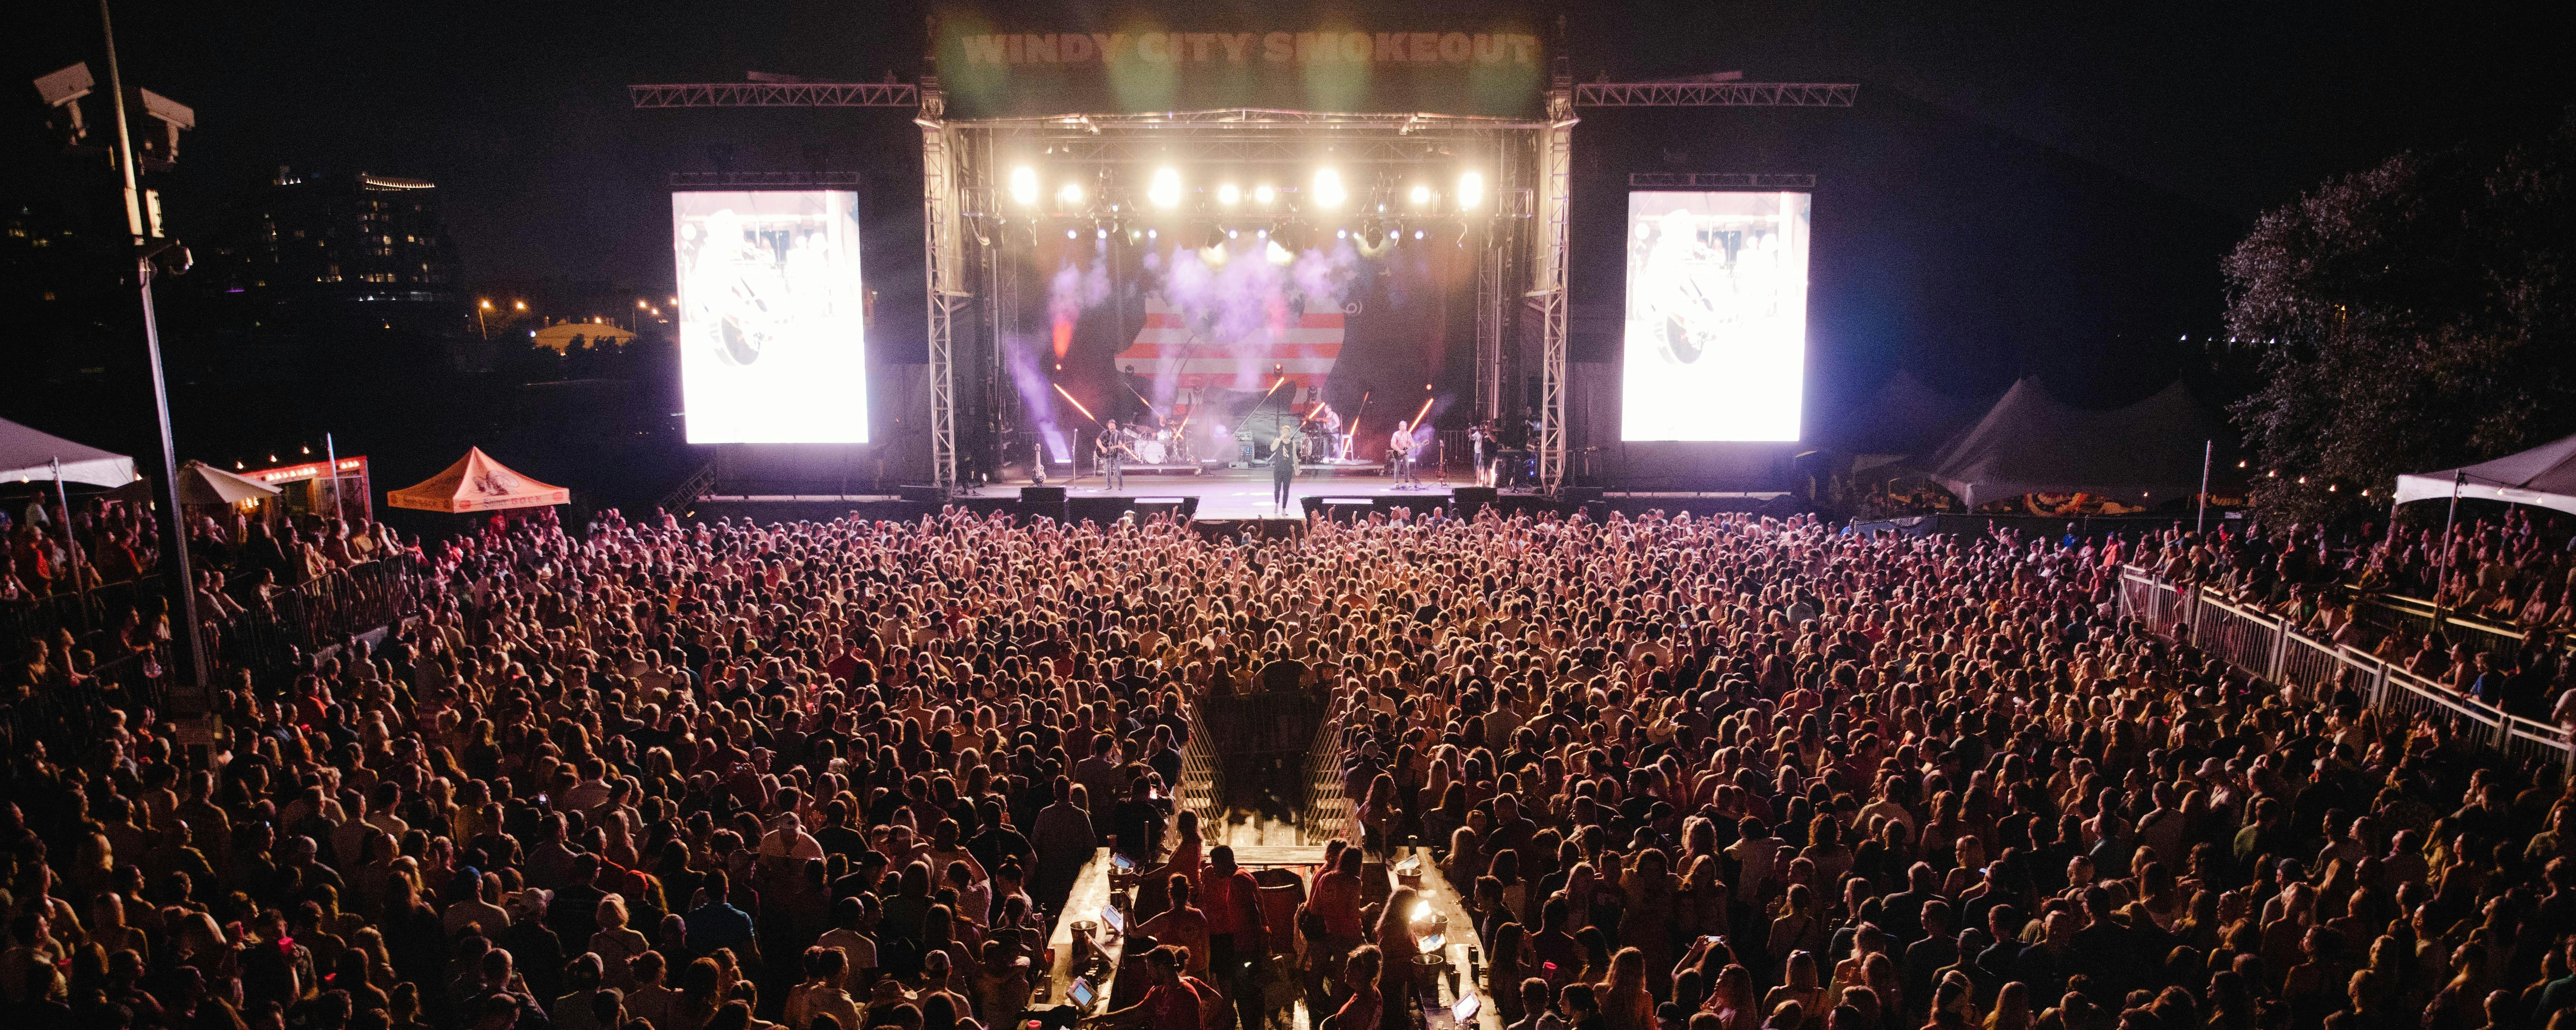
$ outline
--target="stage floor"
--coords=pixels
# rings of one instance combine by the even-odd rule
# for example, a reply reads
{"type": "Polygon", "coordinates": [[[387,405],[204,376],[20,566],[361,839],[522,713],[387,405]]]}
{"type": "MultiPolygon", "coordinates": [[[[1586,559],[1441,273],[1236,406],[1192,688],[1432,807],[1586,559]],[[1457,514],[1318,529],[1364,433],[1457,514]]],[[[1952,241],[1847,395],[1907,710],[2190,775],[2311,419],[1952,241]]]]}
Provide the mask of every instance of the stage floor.
{"type": "MultiPolygon", "coordinates": [[[[1121,490],[1108,490],[1099,474],[1085,475],[1070,482],[1050,477],[1047,485],[1066,486],[1069,498],[1117,496],[1141,499],[1194,496],[1200,499],[1196,517],[1201,520],[1280,519],[1303,520],[1303,498],[1401,496],[1410,493],[1424,498],[1423,508],[1448,504],[1452,487],[1473,485],[1470,480],[1445,481],[1434,475],[1425,475],[1419,488],[1401,489],[1392,477],[1342,474],[1299,478],[1292,483],[1290,502],[1284,510],[1273,505],[1273,483],[1268,470],[1213,469],[1200,475],[1153,476],[1129,474],[1121,490]]],[[[974,493],[987,497],[1016,497],[1025,479],[986,487],[974,493]]]]}

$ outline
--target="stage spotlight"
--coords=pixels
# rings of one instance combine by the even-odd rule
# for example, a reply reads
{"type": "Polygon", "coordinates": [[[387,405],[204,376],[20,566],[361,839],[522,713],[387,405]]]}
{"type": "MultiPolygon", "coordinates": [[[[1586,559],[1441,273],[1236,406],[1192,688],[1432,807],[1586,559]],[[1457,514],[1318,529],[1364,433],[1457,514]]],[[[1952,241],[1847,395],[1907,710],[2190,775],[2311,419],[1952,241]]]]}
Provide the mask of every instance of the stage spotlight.
{"type": "Polygon", "coordinates": [[[1073,229],[1068,229],[1066,232],[1066,237],[1070,240],[1078,238],[1078,231],[1073,229]]]}
{"type": "Polygon", "coordinates": [[[1433,198],[1428,186],[1423,184],[1416,184],[1411,189],[1409,195],[1410,202],[1416,207],[1428,206],[1433,198]]]}
{"type": "Polygon", "coordinates": [[[1077,183],[1068,182],[1058,191],[1057,198],[1060,204],[1066,207],[1078,207],[1083,201],[1085,194],[1083,188],[1077,183]]]}
{"type": "Polygon", "coordinates": [[[1268,240],[1270,235],[1267,229],[1256,230],[1256,239],[1268,240]]]}
{"type": "Polygon", "coordinates": [[[1224,234],[1227,239],[1232,239],[1236,238],[1238,234],[1238,230],[1229,228],[1225,230],[1224,234]]]}
{"type": "Polygon", "coordinates": [[[1462,210],[1473,210],[1481,204],[1484,188],[1484,179],[1480,172],[1471,170],[1461,174],[1456,195],[1458,207],[1462,210]]]}
{"type": "Polygon", "coordinates": [[[1338,173],[1333,168],[1322,168],[1315,173],[1313,190],[1315,202],[1319,207],[1329,209],[1338,208],[1346,198],[1346,193],[1338,173]]]}
{"type": "Polygon", "coordinates": [[[1347,239],[1349,234],[1348,229],[1336,229],[1336,239],[1347,239]]]}
{"type": "Polygon", "coordinates": [[[1256,186],[1252,194],[1257,204],[1267,205],[1273,203],[1276,197],[1276,192],[1271,185],[1264,183],[1256,186]]]}
{"type": "Polygon", "coordinates": [[[1177,206],[1180,201],[1182,189],[1180,177],[1176,169],[1165,167],[1156,170],[1152,175],[1148,191],[1148,198],[1158,207],[1169,209],[1177,206]]]}
{"type": "Polygon", "coordinates": [[[1096,229],[1096,239],[1105,240],[1109,234],[1109,230],[1104,227],[1096,229]]]}
{"type": "Polygon", "coordinates": [[[1426,234],[1424,230],[1416,229],[1413,234],[1413,238],[1417,240],[1421,240],[1425,238],[1426,234]]]}
{"type": "Polygon", "coordinates": [[[1033,167],[1022,165],[1012,169],[1009,176],[1009,192],[1013,201],[1022,206],[1033,206],[1038,202],[1039,186],[1037,173],[1033,167]]]}
{"type": "Polygon", "coordinates": [[[1149,227],[1145,232],[1146,239],[1152,240],[1158,238],[1158,230],[1149,227]]]}
{"type": "Polygon", "coordinates": [[[1230,207],[1238,203],[1241,196],[1239,188],[1231,182],[1220,184],[1217,191],[1217,198],[1220,204],[1230,207]]]}

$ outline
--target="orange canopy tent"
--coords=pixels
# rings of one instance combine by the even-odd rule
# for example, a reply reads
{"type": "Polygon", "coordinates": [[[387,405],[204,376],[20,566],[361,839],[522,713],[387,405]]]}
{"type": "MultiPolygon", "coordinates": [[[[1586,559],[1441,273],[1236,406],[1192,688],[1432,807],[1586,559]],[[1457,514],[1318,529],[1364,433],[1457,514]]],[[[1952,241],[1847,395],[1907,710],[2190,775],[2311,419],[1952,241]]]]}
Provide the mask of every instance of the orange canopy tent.
{"type": "Polygon", "coordinates": [[[539,482],[504,466],[477,448],[471,448],[466,456],[437,475],[410,488],[390,492],[388,502],[392,507],[442,512],[461,513],[558,505],[568,503],[569,490],[539,482]]]}

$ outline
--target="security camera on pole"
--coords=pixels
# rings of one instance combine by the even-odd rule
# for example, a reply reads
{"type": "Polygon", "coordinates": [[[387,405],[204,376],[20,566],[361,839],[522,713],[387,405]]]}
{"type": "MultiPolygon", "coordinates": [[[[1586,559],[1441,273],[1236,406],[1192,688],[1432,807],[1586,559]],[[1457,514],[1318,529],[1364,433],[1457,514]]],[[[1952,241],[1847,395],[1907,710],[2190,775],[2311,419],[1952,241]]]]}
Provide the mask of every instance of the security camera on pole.
{"type": "Polygon", "coordinates": [[[133,254],[150,382],[158,425],[157,469],[159,476],[156,517],[171,593],[173,664],[167,705],[175,715],[194,717],[210,710],[206,692],[209,680],[194,589],[195,583],[178,489],[171,419],[153,297],[153,280],[158,273],[185,274],[191,262],[186,247],[162,235],[157,200],[141,189],[107,0],[100,0],[109,92],[115,117],[116,157],[133,254]]]}

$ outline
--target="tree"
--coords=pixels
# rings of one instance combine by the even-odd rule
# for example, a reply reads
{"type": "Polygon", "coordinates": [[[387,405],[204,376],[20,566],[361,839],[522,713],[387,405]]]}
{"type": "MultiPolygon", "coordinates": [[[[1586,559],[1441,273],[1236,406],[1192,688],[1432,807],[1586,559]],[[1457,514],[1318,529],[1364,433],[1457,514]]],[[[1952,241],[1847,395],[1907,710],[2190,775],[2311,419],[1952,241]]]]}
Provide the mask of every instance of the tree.
{"type": "Polygon", "coordinates": [[[2545,137],[2484,158],[2467,148],[2399,155],[2370,170],[2335,179],[2295,202],[2265,214],[2222,265],[2229,289],[2228,331],[2257,348],[2264,384],[2231,408],[2257,458],[2281,476],[2256,479],[2255,504],[2270,518],[2311,519],[2352,513],[2368,504],[2358,491],[2386,498],[2398,474],[2491,459],[2576,429],[2576,214],[2576,111],[2545,137]]]}

